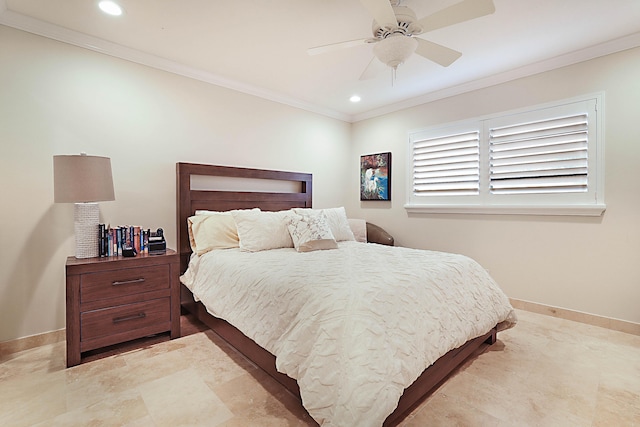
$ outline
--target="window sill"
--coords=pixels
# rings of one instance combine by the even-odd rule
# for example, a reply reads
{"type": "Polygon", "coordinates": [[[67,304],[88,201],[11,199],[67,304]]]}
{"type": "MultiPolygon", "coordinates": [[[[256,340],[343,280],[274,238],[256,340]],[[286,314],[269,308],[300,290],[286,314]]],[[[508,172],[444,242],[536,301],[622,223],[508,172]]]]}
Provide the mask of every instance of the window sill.
{"type": "Polygon", "coordinates": [[[589,216],[594,217],[601,216],[604,212],[606,208],[606,204],[578,205],[539,205],[533,206],[511,205],[494,205],[490,206],[484,205],[417,205],[407,204],[403,206],[408,213],[421,214],[478,214],[501,215],[542,215],[565,216],[589,216]]]}

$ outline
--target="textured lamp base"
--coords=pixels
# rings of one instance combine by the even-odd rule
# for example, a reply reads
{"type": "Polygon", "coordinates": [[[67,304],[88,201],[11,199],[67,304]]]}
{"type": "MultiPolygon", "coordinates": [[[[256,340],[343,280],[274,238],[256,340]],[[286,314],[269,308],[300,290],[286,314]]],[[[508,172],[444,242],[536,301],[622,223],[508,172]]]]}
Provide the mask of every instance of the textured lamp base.
{"type": "Polygon", "coordinates": [[[99,231],[99,208],[97,203],[75,203],[74,214],[74,223],[76,247],[76,258],[90,258],[99,256],[98,247],[99,241],[98,237],[99,231]]]}

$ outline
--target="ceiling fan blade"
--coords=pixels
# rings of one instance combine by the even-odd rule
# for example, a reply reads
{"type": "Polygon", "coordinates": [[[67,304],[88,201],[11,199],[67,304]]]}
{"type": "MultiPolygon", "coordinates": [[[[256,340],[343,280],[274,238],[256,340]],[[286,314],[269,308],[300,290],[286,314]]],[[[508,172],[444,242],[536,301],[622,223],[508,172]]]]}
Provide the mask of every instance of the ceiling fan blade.
{"type": "Polygon", "coordinates": [[[365,7],[376,22],[382,27],[395,27],[397,24],[397,20],[394,12],[389,0],[360,0],[361,4],[365,7]]]}
{"type": "Polygon", "coordinates": [[[445,27],[476,18],[491,14],[495,12],[495,7],[492,0],[466,0],[441,10],[419,20],[418,23],[423,27],[423,33],[445,27]]]}
{"type": "Polygon", "coordinates": [[[357,39],[359,40],[354,40],[342,42],[311,48],[308,49],[307,52],[309,55],[315,55],[329,52],[342,49],[344,48],[348,48],[360,45],[364,45],[367,39],[357,39]]]}
{"type": "Polygon", "coordinates": [[[449,66],[459,58],[462,54],[462,53],[446,47],[417,37],[418,44],[415,53],[424,57],[445,67],[449,66]]]}
{"type": "Polygon", "coordinates": [[[381,62],[374,56],[367,66],[364,70],[359,79],[360,80],[367,80],[372,79],[378,76],[381,72],[385,66],[385,65],[381,62]]]}

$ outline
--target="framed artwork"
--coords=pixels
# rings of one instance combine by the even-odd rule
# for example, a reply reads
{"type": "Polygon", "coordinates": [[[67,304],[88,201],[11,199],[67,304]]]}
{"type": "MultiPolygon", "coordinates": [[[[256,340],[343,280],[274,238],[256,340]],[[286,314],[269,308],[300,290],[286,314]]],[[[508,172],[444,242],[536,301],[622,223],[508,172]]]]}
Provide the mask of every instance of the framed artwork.
{"type": "Polygon", "coordinates": [[[391,152],[360,156],[360,200],[376,200],[391,201],[391,152]]]}

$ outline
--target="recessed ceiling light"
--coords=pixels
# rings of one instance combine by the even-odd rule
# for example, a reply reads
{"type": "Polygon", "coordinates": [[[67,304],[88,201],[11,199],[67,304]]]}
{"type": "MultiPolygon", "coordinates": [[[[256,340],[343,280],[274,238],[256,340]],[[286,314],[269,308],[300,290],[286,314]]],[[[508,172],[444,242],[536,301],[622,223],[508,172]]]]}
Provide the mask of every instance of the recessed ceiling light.
{"type": "Polygon", "coordinates": [[[354,95],[350,97],[350,101],[354,103],[360,102],[361,99],[360,96],[356,95],[354,95]]]}
{"type": "Polygon", "coordinates": [[[99,1],[99,8],[104,12],[110,15],[118,16],[122,14],[122,8],[116,3],[112,1],[109,0],[99,1]]]}

